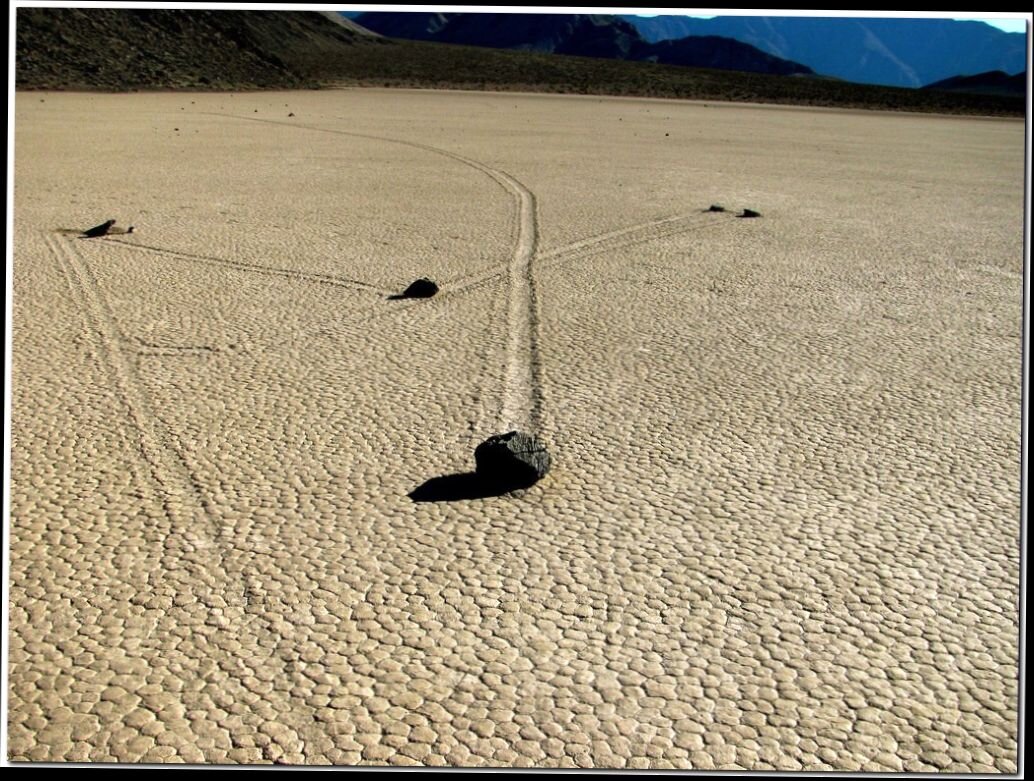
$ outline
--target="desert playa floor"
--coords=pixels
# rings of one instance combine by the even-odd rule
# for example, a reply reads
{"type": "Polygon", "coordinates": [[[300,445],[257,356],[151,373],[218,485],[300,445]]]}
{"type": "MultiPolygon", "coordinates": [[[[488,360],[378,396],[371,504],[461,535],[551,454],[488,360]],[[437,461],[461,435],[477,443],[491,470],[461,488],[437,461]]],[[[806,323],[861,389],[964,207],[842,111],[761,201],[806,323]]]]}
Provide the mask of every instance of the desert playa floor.
{"type": "Polygon", "coordinates": [[[628,99],[374,90],[302,93],[93,95],[18,93],[16,103],[9,575],[8,757],[15,760],[1015,772],[1017,753],[1023,167],[1023,122],[628,99]],[[513,426],[534,429],[550,447],[553,471],[522,495],[466,496],[475,445],[513,426]],[[427,301],[388,298],[422,275],[438,280],[442,292],[427,301]],[[82,240],[72,233],[111,218],[134,233],[82,240]],[[413,490],[440,477],[438,492],[414,502],[413,490]]]}

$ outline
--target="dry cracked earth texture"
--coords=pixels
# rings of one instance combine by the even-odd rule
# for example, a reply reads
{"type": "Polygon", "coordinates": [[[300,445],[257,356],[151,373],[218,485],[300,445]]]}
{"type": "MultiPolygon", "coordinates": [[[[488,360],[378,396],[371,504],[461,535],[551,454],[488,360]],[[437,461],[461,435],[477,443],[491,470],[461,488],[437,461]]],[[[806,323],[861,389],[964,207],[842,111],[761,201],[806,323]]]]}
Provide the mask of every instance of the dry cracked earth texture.
{"type": "Polygon", "coordinates": [[[990,772],[1016,772],[1020,495],[1023,122],[586,97],[343,90],[312,93],[102,95],[22,93],[16,96],[7,745],[11,761],[163,762],[990,772]],[[428,479],[470,471],[474,445],[513,422],[532,427],[551,446],[552,473],[523,494],[415,502],[408,495],[428,479]],[[442,284],[433,300],[389,300],[420,275],[442,284]],[[113,217],[135,232],[83,240],[73,233],[113,217]]]}

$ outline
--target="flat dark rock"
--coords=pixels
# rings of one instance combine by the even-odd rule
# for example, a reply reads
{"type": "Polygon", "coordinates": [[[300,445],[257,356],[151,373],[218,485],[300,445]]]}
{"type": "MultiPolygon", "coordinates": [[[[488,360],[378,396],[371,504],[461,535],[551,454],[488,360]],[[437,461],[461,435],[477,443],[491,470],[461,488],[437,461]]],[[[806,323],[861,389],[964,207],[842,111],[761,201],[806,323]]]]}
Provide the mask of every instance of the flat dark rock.
{"type": "Polygon", "coordinates": [[[713,204],[706,210],[709,212],[725,212],[726,210],[722,205],[713,204]]]}
{"type": "Polygon", "coordinates": [[[504,434],[494,435],[480,444],[475,450],[476,475],[491,485],[503,486],[510,490],[527,487],[544,477],[550,467],[550,456],[543,442],[533,435],[516,431],[512,431],[504,434]]]}
{"type": "Polygon", "coordinates": [[[83,237],[99,237],[107,234],[116,221],[117,220],[112,219],[83,232],[83,237]]]}
{"type": "Polygon", "coordinates": [[[438,284],[429,279],[425,278],[421,278],[416,280],[412,283],[403,291],[402,296],[408,298],[428,298],[434,296],[439,290],[438,284]]]}
{"type": "Polygon", "coordinates": [[[754,218],[761,217],[761,214],[759,212],[749,209],[744,209],[742,213],[738,216],[741,218],[754,218]]]}

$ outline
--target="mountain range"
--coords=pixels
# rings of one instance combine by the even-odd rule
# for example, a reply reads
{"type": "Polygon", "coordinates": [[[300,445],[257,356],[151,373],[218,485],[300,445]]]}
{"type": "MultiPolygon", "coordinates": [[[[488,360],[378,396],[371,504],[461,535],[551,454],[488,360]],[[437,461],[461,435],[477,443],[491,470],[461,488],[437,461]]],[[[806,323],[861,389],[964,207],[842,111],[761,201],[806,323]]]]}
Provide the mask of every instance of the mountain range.
{"type": "Polygon", "coordinates": [[[746,16],[720,16],[708,19],[669,15],[646,17],[627,15],[622,18],[634,26],[646,40],[654,42],[703,35],[725,36],[750,44],[771,55],[805,64],[820,74],[862,83],[915,88],[956,76],[978,74],[996,70],[1012,74],[1026,70],[1026,34],[1004,32],[983,22],[940,19],[746,16]]]}
{"type": "Polygon", "coordinates": [[[360,26],[392,38],[614,59],[693,67],[702,67],[783,75],[813,75],[812,69],[805,65],[763,52],[754,46],[730,38],[708,35],[653,42],[647,41],[632,23],[616,16],[581,14],[527,14],[400,12],[367,12],[352,17],[360,26]]]}
{"type": "MultiPolygon", "coordinates": [[[[706,101],[743,101],[760,103],[1023,117],[1026,109],[1025,95],[960,92],[951,84],[928,90],[889,88],[824,78],[797,77],[613,59],[397,39],[374,34],[332,12],[20,7],[15,12],[14,71],[18,100],[24,90],[220,90],[323,88],[370,86],[439,89],[509,90],[590,95],[619,95],[706,101]]],[[[600,36],[600,47],[635,42],[636,36],[626,32],[622,38],[600,36]]]]}

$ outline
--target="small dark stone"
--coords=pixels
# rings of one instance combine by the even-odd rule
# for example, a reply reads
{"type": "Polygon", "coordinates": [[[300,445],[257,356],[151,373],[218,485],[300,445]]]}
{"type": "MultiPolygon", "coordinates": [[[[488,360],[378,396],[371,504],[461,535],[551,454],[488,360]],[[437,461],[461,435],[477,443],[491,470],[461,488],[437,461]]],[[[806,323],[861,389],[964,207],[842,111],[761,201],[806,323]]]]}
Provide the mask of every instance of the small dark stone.
{"type": "Polygon", "coordinates": [[[756,218],[762,216],[759,212],[749,209],[744,209],[742,213],[738,216],[741,218],[756,218]]]}
{"type": "Polygon", "coordinates": [[[726,210],[722,205],[712,204],[707,211],[710,212],[725,212],[726,210]]]}
{"type": "Polygon", "coordinates": [[[494,435],[480,444],[475,450],[476,475],[490,484],[502,486],[509,490],[528,487],[544,477],[550,467],[550,456],[544,444],[534,435],[516,431],[512,431],[504,434],[494,435]]]}
{"type": "Polygon", "coordinates": [[[98,237],[106,235],[117,220],[111,219],[103,223],[83,232],[83,237],[98,237]]]}
{"type": "Polygon", "coordinates": [[[438,292],[439,288],[437,284],[431,280],[426,278],[421,278],[416,280],[407,287],[403,293],[403,297],[412,298],[428,298],[433,296],[438,292]]]}
{"type": "Polygon", "coordinates": [[[293,112],[290,112],[288,115],[288,117],[292,117],[295,116],[293,112]]]}

